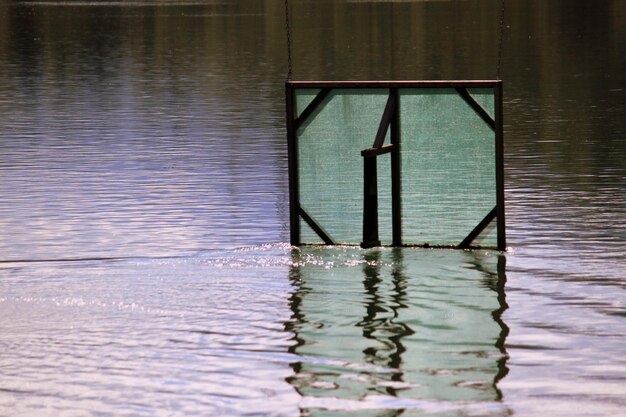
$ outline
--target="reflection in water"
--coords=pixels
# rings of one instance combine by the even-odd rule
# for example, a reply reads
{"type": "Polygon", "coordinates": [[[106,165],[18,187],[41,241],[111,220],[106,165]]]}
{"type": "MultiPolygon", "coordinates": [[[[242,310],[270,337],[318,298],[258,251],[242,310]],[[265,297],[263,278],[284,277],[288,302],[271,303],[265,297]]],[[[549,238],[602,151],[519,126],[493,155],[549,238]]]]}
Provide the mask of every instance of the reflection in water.
{"type": "Polygon", "coordinates": [[[496,384],[507,374],[505,340],[509,330],[501,317],[507,306],[505,299],[505,257],[478,252],[418,251],[402,249],[377,249],[366,251],[350,248],[335,250],[304,248],[294,252],[291,278],[296,288],[290,303],[294,315],[286,327],[295,333],[296,342],[289,351],[302,359],[293,366],[295,374],[288,380],[304,398],[302,405],[305,415],[321,415],[355,409],[378,416],[399,415],[408,409],[436,412],[463,413],[483,403],[482,414],[504,415],[509,412],[499,402],[503,396],[496,384]]]}
{"type": "Polygon", "coordinates": [[[379,293],[380,288],[384,283],[381,274],[381,255],[379,251],[367,252],[364,256],[365,262],[362,267],[364,276],[363,284],[367,298],[365,302],[366,308],[366,313],[362,320],[357,325],[363,327],[363,337],[372,340],[372,346],[367,348],[363,352],[365,362],[396,370],[392,373],[381,375],[383,380],[387,379],[388,383],[382,386],[382,392],[394,396],[404,383],[401,368],[402,354],[406,349],[401,342],[404,337],[415,333],[406,323],[397,322],[400,310],[409,307],[404,303],[406,295],[406,277],[401,273],[402,266],[401,262],[402,252],[396,249],[392,255],[394,265],[391,274],[393,290],[388,294],[390,298],[388,303],[379,293]]]}
{"type": "MultiPolygon", "coordinates": [[[[501,317],[508,307],[505,290],[506,282],[506,256],[500,255],[497,261],[497,274],[489,273],[484,282],[491,289],[497,293],[498,298],[499,308],[492,312],[493,319],[501,328],[500,335],[496,342],[495,346],[498,348],[502,355],[497,361],[498,367],[498,371],[494,378],[494,387],[498,395],[498,400],[502,400],[502,393],[497,387],[498,382],[507,375],[508,371],[506,364],[508,357],[505,344],[509,332],[509,328],[501,317]]],[[[480,269],[480,263],[476,266],[480,269]]]]}

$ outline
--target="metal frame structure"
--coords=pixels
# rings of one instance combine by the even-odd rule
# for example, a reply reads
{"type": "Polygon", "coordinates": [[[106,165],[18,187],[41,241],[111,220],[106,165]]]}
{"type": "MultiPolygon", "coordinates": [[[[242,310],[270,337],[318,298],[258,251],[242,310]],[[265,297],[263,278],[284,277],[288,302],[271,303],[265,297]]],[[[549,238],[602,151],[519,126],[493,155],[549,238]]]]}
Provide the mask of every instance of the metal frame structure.
{"type": "Polygon", "coordinates": [[[421,246],[403,243],[402,234],[402,207],[400,193],[401,188],[400,149],[401,138],[399,89],[453,89],[488,124],[495,134],[495,161],[496,207],[457,245],[444,246],[462,249],[472,248],[474,240],[497,218],[497,249],[502,251],[506,250],[505,223],[502,97],[502,80],[455,80],[453,81],[286,81],[286,114],[288,149],[290,208],[290,241],[292,245],[301,245],[300,226],[299,218],[303,219],[327,246],[337,244],[332,237],[300,204],[298,162],[298,129],[302,124],[312,117],[318,107],[333,89],[384,89],[389,91],[387,102],[372,147],[362,150],[364,171],[363,182],[363,232],[362,247],[373,247],[381,245],[378,234],[378,206],[376,157],[391,152],[392,246],[421,246]],[[494,92],[494,118],[468,93],[467,88],[491,88],[494,92]],[[302,89],[314,89],[320,91],[298,117],[295,104],[295,91],[302,89]],[[390,129],[390,144],[383,144],[390,129]]]}

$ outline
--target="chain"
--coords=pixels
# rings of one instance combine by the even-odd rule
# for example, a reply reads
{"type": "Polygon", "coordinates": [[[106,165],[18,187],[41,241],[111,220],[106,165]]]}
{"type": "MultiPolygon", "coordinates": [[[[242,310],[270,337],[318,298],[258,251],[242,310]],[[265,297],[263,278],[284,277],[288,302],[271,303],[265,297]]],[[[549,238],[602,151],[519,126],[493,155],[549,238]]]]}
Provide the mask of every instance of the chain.
{"type": "Polygon", "coordinates": [[[505,15],[505,0],[501,0],[500,21],[499,35],[498,46],[497,71],[496,75],[498,80],[501,80],[501,62],[502,58],[503,40],[504,25],[505,15]]]}
{"type": "Polygon", "coordinates": [[[287,54],[288,66],[287,77],[287,81],[291,80],[292,76],[292,68],[291,45],[291,30],[290,21],[289,4],[289,0],[284,0],[285,14],[285,28],[286,32],[287,54]]]}

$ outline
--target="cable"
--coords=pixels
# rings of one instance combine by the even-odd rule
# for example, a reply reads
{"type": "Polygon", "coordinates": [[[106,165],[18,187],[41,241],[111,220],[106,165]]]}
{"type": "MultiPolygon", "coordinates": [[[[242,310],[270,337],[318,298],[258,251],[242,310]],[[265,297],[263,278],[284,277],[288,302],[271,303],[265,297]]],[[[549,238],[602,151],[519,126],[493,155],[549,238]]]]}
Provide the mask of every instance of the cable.
{"type": "Polygon", "coordinates": [[[289,4],[289,0],[284,0],[285,16],[285,26],[286,36],[288,69],[287,74],[287,81],[292,80],[292,68],[291,45],[291,28],[290,21],[289,4]]]}
{"type": "Polygon", "coordinates": [[[505,0],[501,0],[500,21],[498,48],[497,67],[496,76],[498,80],[501,80],[501,62],[502,58],[503,40],[504,23],[505,17],[505,0]]]}

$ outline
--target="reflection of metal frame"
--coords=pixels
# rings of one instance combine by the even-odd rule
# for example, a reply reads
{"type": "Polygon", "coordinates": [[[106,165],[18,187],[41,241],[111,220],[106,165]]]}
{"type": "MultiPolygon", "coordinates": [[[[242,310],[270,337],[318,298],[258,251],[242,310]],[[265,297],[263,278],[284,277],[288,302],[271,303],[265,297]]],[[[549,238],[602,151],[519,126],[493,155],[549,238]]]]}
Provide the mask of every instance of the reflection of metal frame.
{"type": "Polygon", "coordinates": [[[311,120],[321,109],[332,89],[388,89],[389,95],[372,147],[361,151],[364,163],[363,233],[362,247],[381,246],[378,234],[378,202],[376,156],[391,152],[392,246],[412,246],[403,243],[402,234],[400,187],[401,183],[400,156],[401,130],[399,116],[399,89],[409,88],[413,89],[438,88],[454,89],[473,110],[488,124],[495,134],[496,205],[474,229],[457,245],[452,247],[464,249],[473,247],[475,243],[497,218],[497,250],[506,249],[505,228],[502,99],[502,82],[498,80],[472,81],[288,81],[286,85],[286,98],[289,174],[290,206],[290,240],[292,245],[301,245],[299,217],[305,221],[326,244],[331,245],[337,243],[324,228],[301,206],[299,196],[298,156],[297,130],[303,124],[311,120]],[[495,106],[494,119],[468,92],[467,88],[492,88],[494,92],[495,106]],[[296,89],[315,89],[320,90],[317,95],[298,117],[295,104],[295,93],[296,89]],[[387,133],[390,128],[391,144],[383,145],[387,133]]]}
{"type": "MultiPolygon", "coordinates": [[[[428,306],[430,296],[439,301],[448,294],[463,298],[464,293],[443,291],[436,294],[411,293],[411,281],[415,286],[415,272],[428,265],[418,261],[429,258],[411,255],[402,248],[394,248],[389,251],[373,249],[361,253],[362,289],[347,287],[341,289],[342,297],[356,297],[351,301],[362,308],[348,309],[350,313],[336,315],[326,309],[319,309],[318,296],[322,295],[326,299],[329,292],[336,289],[330,276],[351,279],[336,281],[353,285],[360,280],[354,268],[344,265],[343,272],[337,272],[337,262],[329,262],[336,266],[330,270],[326,267],[327,261],[346,256],[345,251],[338,255],[315,248],[291,251],[292,260],[289,275],[294,289],[288,302],[292,312],[291,319],[284,323],[285,330],[293,333],[293,343],[288,352],[302,358],[291,363],[294,375],[287,379],[302,397],[324,395],[318,388],[307,392],[308,382],[320,379],[327,381],[341,381],[345,371],[340,364],[337,369],[328,368],[328,362],[320,363],[309,359],[316,356],[315,349],[334,336],[326,329],[346,327],[339,331],[344,336],[350,334],[355,337],[354,327],[362,329],[361,349],[351,349],[350,353],[354,355],[350,363],[364,363],[377,365],[392,372],[377,373],[375,369],[358,373],[369,377],[362,380],[361,390],[371,392],[383,386],[388,396],[400,396],[393,384],[383,385],[375,381],[409,382],[420,373],[428,373],[427,369],[407,366],[411,358],[418,357],[415,349],[424,343],[420,337],[425,327],[433,326],[416,319],[415,309],[428,306]],[[324,258],[324,262],[308,262],[312,253],[317,261],[324,258]],[[416,333],[418,338],[409,338],[416,333]],[[352,319],[346,320],[346,314],[352,319]]],[[[509,329],[502,317],[508,306],[506,299],[506,257],[500,253],[497,259],[478,250],[467,253],[456,252],[450,260],[480,274],[480,279],[475,281],[477,288],[492,290],[497,299],[497,307],[493,310],[478,309],[486,320],[483,324],[472,320],[468,325],[485,326],[492,318],[499,330],[494,344],[491,338],[473,341],[486,348],[497,349],[500,353],[499,358],[488,353],[479,357],[494,359],[492,368],[476,368],[493,375],[492,386],[496,401],[503,400],[499,383],[509,372],[506,345],[509,329]]],[[[460,359],[459,353],[473,352],[471,348],[455,343],[456,349],[442,350],[452,361],[446,365],[453,369],[460,359]]],[[[326,359],[331,357],[340,363],[346,359],[340,352],[325,349],[316,351],[326,359]]],[[[445,344],[434,333],[426,343],[445,344]]],[[[437,281],[445,278],[446,274],[432,273],[426,275],[437,281]]],[[[435,328],[441,330],[440,337],[448,337],[450,330],[440,326],[435,328]]],[[[444,380],[454,373],[443,373],[438,376],[444,380]]],[[[442,262],[438,267],[443,271],[450,262],[442,262]]],[[[464,304],[462,308],[473,308],[464,304]]],[[[336,341],[339,347],[343,341],[336,341]]],[[[438,389],[436,395],[443,393],[438,389]]]]}

